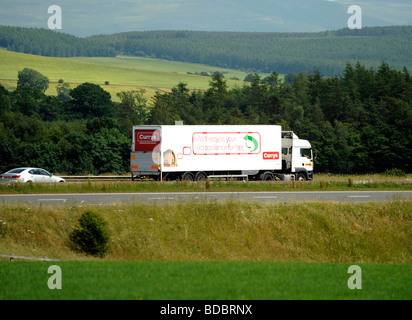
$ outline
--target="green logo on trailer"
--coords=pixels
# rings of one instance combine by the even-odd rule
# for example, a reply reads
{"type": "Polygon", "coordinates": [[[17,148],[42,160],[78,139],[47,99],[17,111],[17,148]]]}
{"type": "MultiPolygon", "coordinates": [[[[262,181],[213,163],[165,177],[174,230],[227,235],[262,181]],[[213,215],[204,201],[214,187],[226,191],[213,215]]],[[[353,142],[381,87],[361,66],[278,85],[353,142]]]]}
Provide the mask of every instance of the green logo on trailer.
{"type": "Polygon", "coordinates": [[[254,138],[251,136],[247,134],[243,139],[244,139],[246,143],[246,147],[248,148],[251,153],[257,150],[259,145],[258,141],[254,138]],[[250,145],[249,141],[252,142],[253,145],[250,145]]]}

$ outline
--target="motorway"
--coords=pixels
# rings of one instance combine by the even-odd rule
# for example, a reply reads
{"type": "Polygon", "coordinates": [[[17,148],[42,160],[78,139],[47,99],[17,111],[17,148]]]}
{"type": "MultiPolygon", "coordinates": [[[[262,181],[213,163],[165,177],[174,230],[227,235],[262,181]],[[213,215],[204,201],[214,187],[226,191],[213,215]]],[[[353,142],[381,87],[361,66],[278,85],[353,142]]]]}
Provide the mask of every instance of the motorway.
{"type": "Polygon", "coordinates": [[[237,200],[265,202],[327,201],[350,202],[356,203],[361,202],[369,202],[390,201],[395,199],[412,200],[412,191],[329,191],[313,192],[300,191],[296,192],[188,192],[172,193],[168,192],[160,193],[93,193],[59,194],[4,194],[0,195],[0,204],[8,204],[15,203],[65,205],[86,204],[98,204],[103,205],[139,202],[171,203],[177,201],[197,201],[202,200],[217,201],[230,199],[237,200]]]}

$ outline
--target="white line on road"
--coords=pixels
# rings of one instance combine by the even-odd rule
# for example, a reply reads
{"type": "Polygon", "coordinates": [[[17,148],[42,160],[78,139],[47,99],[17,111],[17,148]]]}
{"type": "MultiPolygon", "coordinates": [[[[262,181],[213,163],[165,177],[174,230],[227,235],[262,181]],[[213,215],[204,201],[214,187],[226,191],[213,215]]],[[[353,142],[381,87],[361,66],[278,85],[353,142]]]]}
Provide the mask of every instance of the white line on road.
{"type": "Polygon", "coordinates": [[[348,196],[348,198],[371,198],[371,196],[369,195],[365,196],[348,196]]]}
{"type": "Polygon", "coordinates": [[[40,202],[41,201],[61,201],[65,202],[68,200],[66,199],[38,199],[36,200],[40,202]]]}
{"type": "Polygon", "coordinates": [[[278,197],[276,196],[255,196],[252,198],[257,199],[275,199],[278,197]]]}

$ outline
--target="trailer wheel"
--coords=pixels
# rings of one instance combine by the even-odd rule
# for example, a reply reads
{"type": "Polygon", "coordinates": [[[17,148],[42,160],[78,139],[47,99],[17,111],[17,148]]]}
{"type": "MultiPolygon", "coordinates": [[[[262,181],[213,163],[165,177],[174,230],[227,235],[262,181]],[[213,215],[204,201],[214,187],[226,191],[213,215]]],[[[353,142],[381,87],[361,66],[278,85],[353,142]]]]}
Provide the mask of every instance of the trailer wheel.
{"type": "Polygon", "coordinates": [[[193,181],[194,179],[193,174],[190,172],[185,172],[182,176],[181,180],[184,181],[193,181]]]}
{"type": "Polygon", "coordinates": [[[266,171],[268,172],[263,173],[262,176],[262,181],[272,181],[274,180],[274,176],[272,172],[266,171]]]}
{"type": "Polygon", "coordinates": [[[195,176],[195,181],[206,181],[207,179],[207,177],[206,173],[202,172],[198,172],[195,176]]]}

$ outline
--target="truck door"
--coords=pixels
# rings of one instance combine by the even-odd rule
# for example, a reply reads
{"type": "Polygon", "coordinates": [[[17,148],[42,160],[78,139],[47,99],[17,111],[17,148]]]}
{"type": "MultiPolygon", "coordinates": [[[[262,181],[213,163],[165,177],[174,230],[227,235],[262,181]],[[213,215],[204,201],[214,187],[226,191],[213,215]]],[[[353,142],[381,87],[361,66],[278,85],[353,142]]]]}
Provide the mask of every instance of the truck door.
{"type": "Polygon", "coordinates": [[[134,141],[133,148],[131,154],[131,168],[132,176],[156,176],[160,175],[160,146],[161,138],[160,129],[156,129],[142,128],[138,127],[134,129],[134,141]]]}
{"type": "Polygon", "coordinates": [[[308,171],[312,169],[313,160],[313,156],[312,149],[310,148],[300,148],[300,159],[301,157],[302,166],[306,168],[308,171]]]}
{"type": "MultiPolygon", "coordinates": [[[[313,153],[311,148],[309,147],[294,147],[293,150],[293,168],[292,172],[298,172],[303,171],[308,173],[313,171],[313,153]]],[[[311,174],[306,175],[309,177],[310,175],[311,174]]]]}

